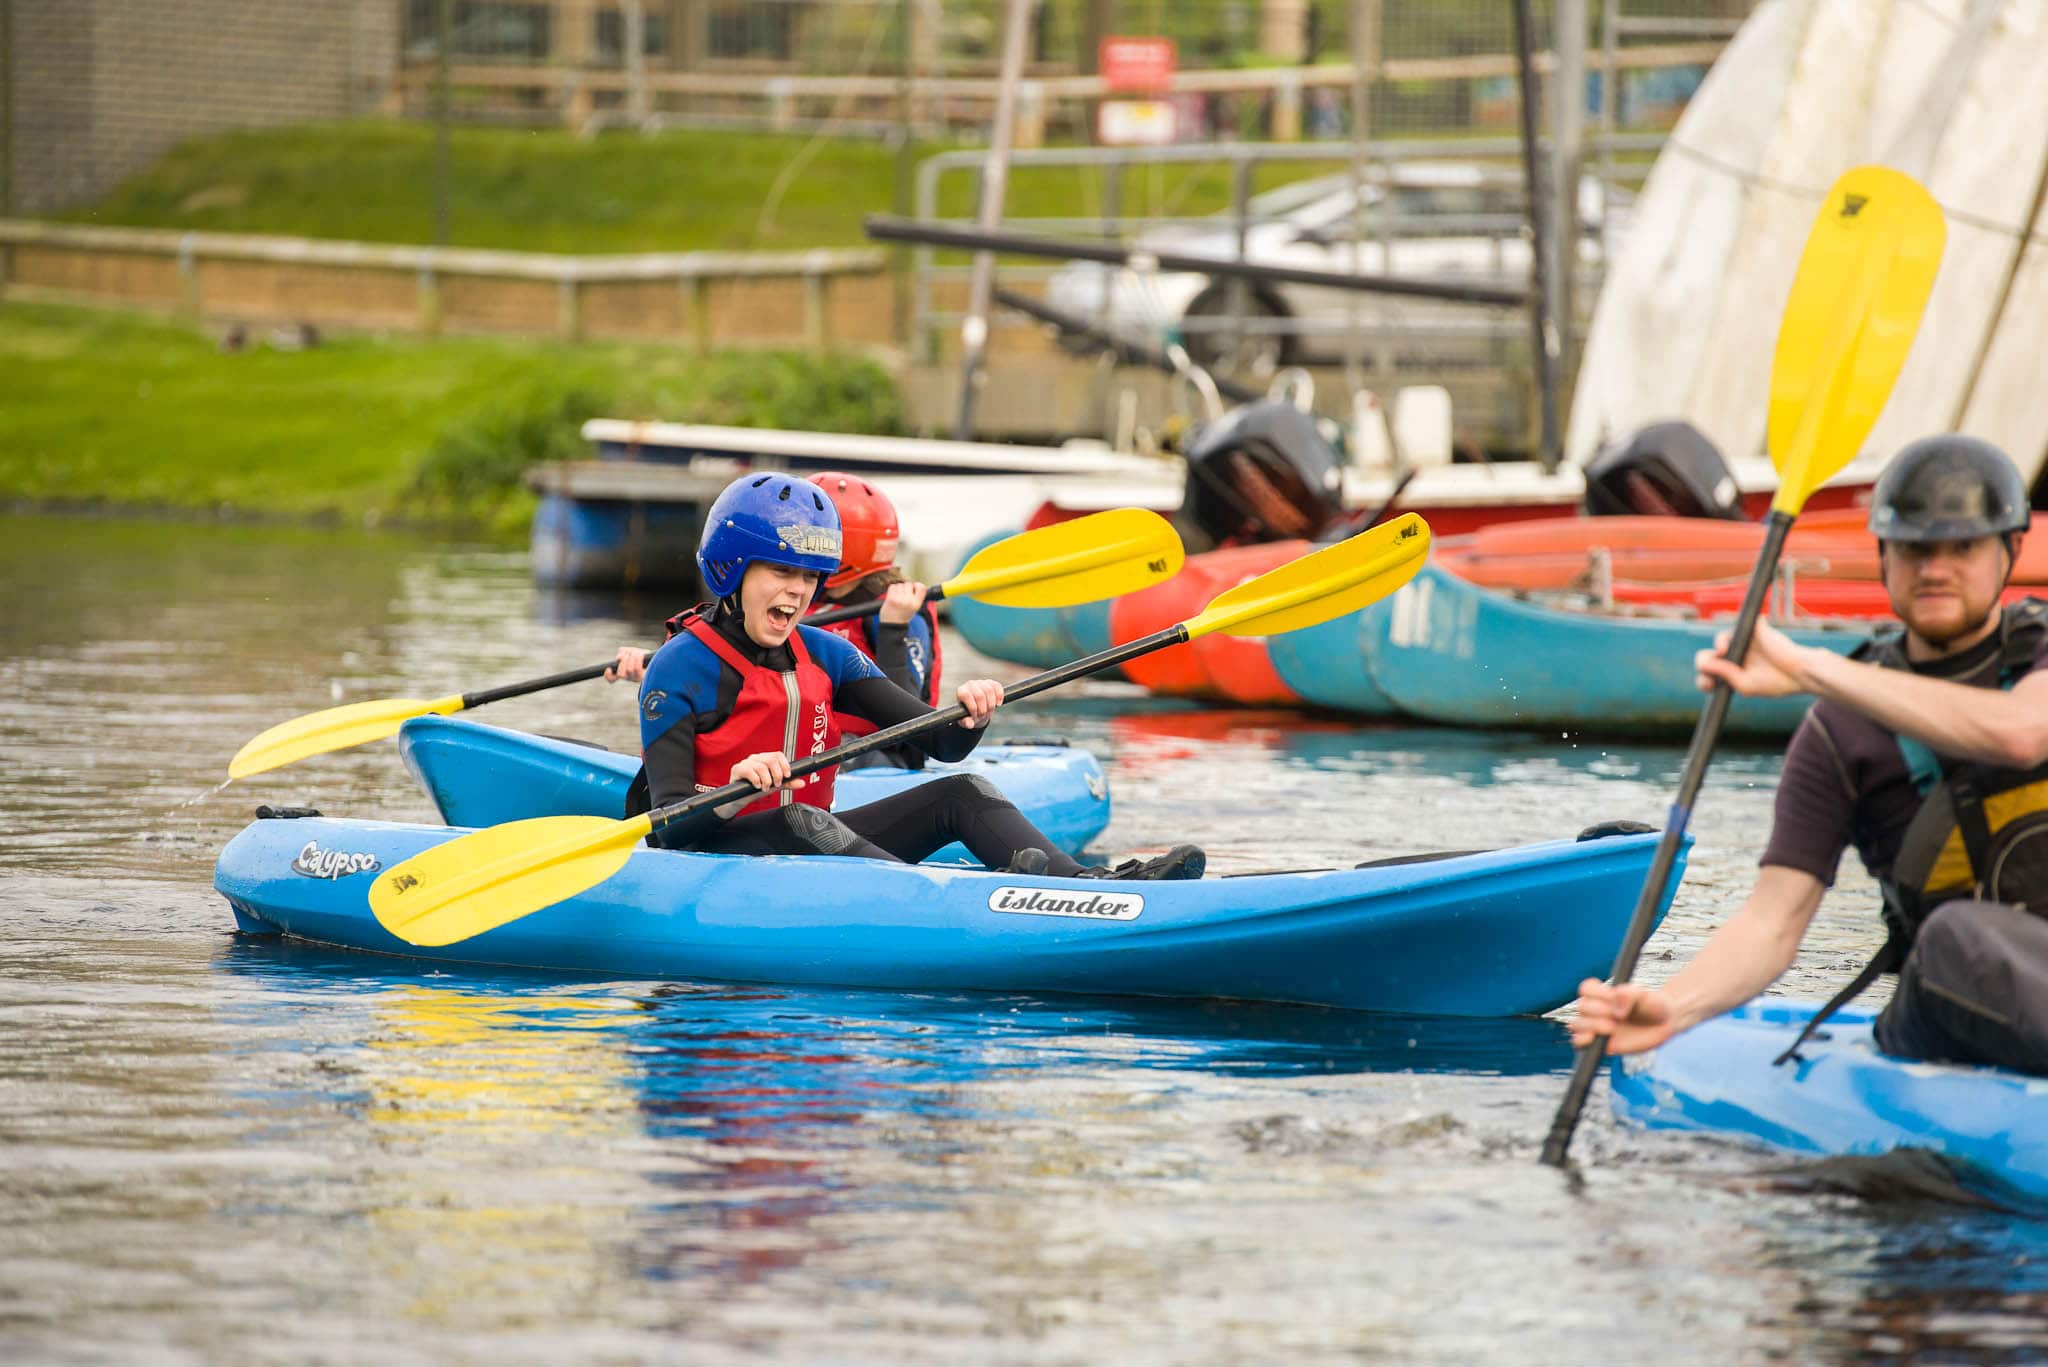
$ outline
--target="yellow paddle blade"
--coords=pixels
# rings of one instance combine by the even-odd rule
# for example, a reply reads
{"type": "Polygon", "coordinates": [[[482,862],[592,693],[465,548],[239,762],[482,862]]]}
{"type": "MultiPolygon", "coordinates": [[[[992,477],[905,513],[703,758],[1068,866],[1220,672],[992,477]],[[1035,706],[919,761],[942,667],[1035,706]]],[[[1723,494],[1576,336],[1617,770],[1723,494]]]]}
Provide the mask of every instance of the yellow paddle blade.
{"type": "Polygon", "coordinates": [[[1425,561],[1432,536],[1423,518],[1410,512],[1357,535],[1277,567],[1217,596],[1196,616],[1183,624],[1190,639],[1217,631],[1238,636],[1268,636],[1312,626],[1355,611],[1393,592],[1413,578],[1425,561]]]}
{"type": "Polygon", "coordinates": [[[388,932],[414,945],[438,946],[464,940],[573,896],[603,881],[625,865],[635,845],[652,830],[645,814],[622,821],[590,816],[532,818],[483,829],[433,847],[384,871],[372,884],[369,895],[372,912],[388,932]]]}
{"type": "Polygon", "coordinates": [[[457,694],[434,700],[382,699],[344,705],[309,714],[273,726],[246,743],[229,762],[229,777],[238,779],[277,768],[311,756],[373,742],[394,735],[406,720],[425,715],[447,714],[463,709],[463,695],[457,694]]]}
{"type": "Polygon", "coordinates": [[[1853,460],[1885,404],[1914,340],[1942,257],[1946,233],[1941,208],[1917,181],[1891,168],[1864,165],[1844,173],[1831,188],[1806,243],[1782,318],[1771,373],[1767,444],[1781,481],[1772,510],[1796,516],[1811,493],[1853,460]]]}
{"type": "Polygon", "coordinates": [[[1177,574],[1185,558],[1180,538],[1167,519],[1146,509],[1130,508],[1105,511],[1027,531],[991,545],[972,556],[944,586],[946,597],[970,596],[996,606],[1052,608],[1098,601],[1137,591],[1177,574]]]}

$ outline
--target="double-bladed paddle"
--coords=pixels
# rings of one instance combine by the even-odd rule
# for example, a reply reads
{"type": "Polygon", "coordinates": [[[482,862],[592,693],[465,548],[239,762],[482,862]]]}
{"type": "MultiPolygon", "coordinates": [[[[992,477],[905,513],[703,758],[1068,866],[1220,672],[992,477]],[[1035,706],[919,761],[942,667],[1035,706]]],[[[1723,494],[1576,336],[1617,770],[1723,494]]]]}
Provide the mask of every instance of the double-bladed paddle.
{"type": "MultiPolygon", "coordinates": [[[[414,945],[436,946],[459,942],[576,895],[617,872],[646,835],[694,811],[752,796],[759,790],[742,780],[626,820],[574,816],[534,818],[489,828],[435,846],[384,871],[369,888],[370,908],[387,931],[414,945]]],[[[1160,649],[1216,632],[1258,637],[1290,631],[1354,612],[1404,585],[1423,565],[1430,539],[1427,524],[1409,513],[1382,526],[1254,577],[1212,600],[1201,612],[1181,623],[1026,679],[1005,689],[1005,700],[1021,699],[1160,649]]],[[[958,722],[969,714],[959,703],[793,762],[793,779],[958,722]]]]}
{"type": "MultiPolygon", "coordinates": [[[[1788,533],[1809,495],[1854,458],[1883,407],[1910,349],[1941,261],[1946,229],[1940,207],[1915,180],[1890,168],[1867,166],[1849,170],[1832,185],[1804,248],[1783,314],[1772,366],[1767,429],[1767,446],[1781,480],[1767,520],[1767,530],[1724,656],[1739,664],[1744,660],[1788,533]]],[[[1663,893],[1733,694],[1727,682],[1718,680],[1696,725],[1675,800],[1610,977],[1617,984],[1629,981],[1663,893]]],[[[1605,1036],[1583,1047],[1540,1156],[1550,1166],[1563,1166],[1581,1110],[1606,1050],[1605,1036]]]]}
{"type": "MultiPolygon", "coordinates": [[[[971,557],[954,576],[935,588],[932,596],[972,596],[1003,606],[1051,608],[1120,596],[1165,580],[1178,572],[1185,556],[1178,534],[1162,516],[1143,508],[1108,510],[1025,532],[990,545],[971,557]]],[[[354,703],[307,714],[267,729],[242,747],[229,763],[230,778],[242,778],[318,755],[391,737],[409,719],[434,714],[444,715],[498,701],[601,677],[615,662],[606,663],[495,688],[432,699],[381,699],[354,703]]],[[[810,625],[860,614],[842,611],[837,617],[821,613],[805,620],[810,625]]],[[[880,611],[879,600],[861,611],[880,611]]]]}

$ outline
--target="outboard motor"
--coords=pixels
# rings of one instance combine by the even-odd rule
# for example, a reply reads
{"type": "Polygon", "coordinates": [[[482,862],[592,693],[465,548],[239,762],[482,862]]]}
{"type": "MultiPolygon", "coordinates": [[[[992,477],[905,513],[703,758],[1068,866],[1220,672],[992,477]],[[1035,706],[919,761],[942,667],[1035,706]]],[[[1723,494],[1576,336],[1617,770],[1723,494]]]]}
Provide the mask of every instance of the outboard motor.
{"type": "Polygon", "coordinates": [[[1342,512],[1342,477],[1338,453],[1316,428],[1315,419],[1288,402],[1265,400],[1246,404],[1196,431],[1187,449],[1188,481],[1179,521],[1219,546],[1300,538],[1311,539],[1342,512]]]}
{"type": "Polygon", "coordinates": [[[1740,494],[1729,466],[1712,442],[1687,421],[1668,421],[1645,426],[1623,443],[1611,444],[1585,466],[1585,508],[1592,515],[1663,515],[1745,520],[1740,494]]]}

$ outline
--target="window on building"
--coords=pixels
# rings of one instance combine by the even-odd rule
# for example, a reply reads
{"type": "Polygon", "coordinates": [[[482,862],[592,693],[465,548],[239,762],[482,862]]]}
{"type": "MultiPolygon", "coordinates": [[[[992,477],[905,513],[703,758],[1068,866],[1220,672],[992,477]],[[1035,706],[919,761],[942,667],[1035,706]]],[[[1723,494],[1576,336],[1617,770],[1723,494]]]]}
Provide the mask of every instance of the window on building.
{"type": "MultiPolygon", "coordinates": [[[[608,65],[623,65],[626,45],[624,12],[617,9],[603,9],[595,13],[594,46],[596,61],[608,65]]],[[[663,12],[655,12],[651,6],[643,5],[643,56],[665,55],[669,50],[669,15],[663,12]]]]}
{"type": "Polygon", "coordinates": [[[710,55],[716,58],[766,58],[786,62],[792,55],[792,5],[743,3],[713,6],[707,17],[707,42],[710,55]]]}
{"type": "Polygon", "coordinates": [[[438,6],[449,5],[450,56],[477,61],[544,61],[550,54],[552,42],[552,7],[546,4],[505,3],[501,0],[406,0],[404,32],[406,56],[420,61],[435,58],[439,25],[438,6]]]}

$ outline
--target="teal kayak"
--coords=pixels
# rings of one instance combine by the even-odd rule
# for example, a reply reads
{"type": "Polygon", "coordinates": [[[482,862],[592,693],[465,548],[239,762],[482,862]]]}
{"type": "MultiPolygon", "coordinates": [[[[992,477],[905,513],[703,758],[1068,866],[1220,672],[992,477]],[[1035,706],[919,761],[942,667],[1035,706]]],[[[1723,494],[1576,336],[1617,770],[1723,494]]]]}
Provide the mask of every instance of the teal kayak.
{"type": "Polygon", "coordinates": [[[1926,1149],[1963,1164],[2028,1197],[2048,1201],[2048,1080],[1994,1068],[1926,1063],[1887,1056],[1874,1047],[1869,1013],[1842,1011],[1782,1067],[1771,1066],[1818,1008],[1810,1002],[1759,1002],[1695,1027],[1647,1054],[1616,1058],[1611,1064],[1613,1106],[1618,1118],[1646,1128],[1691,1130],[1746,1139],[1794,1153],[1829,1156],[1882,1154],[1901,1147],[1926,1149]]]}
{"type": "MultiPolygon", "coordinates": [[[[537,816],[589,815],[622,817],[627,789],[639,767],[638,759],[579,742],[537,736],[452,717],[432,716],[406,721],[398,736],[402,759],[449,826],[480,827],[537,816]]],[[[1077,856],[1107,825],[1111,813],[1107,780],[1090,752],[1051,742],[1005,743],[991,740],[959,764],[929,764],[919,771],[880,766],[841,771],[835,789],[836,807],[853,808],[948,774],[975,773],[989,779],[1060,848],[1077,856]]],[[[969,854],[957,843],[940,850],[929,863],[972,863],[969,854]]]]}
{"type": "Polygon", "coordinates": [[[379,872],[462,833],[445,827],[315,817],[258,819],[222,849],[214,879],[244,932],[442,962],[534,968],[622,977],[766,982],[909,990],[965,989],[1259,1000],[1422,1014],[1489,1016],[1542,1013],[1570,999],[1581,978],[1604,971],[1623,933],[1658,840],[1655,835],[1619,834],[1434,858],[1407,858],[1353,868],[1160,882],[1066,879],[833,857],[744,857],[636,848],[618,873],[568,899],[458,943],[426,949],[397,940],[372,917],[367,892],[379,872]]]}

